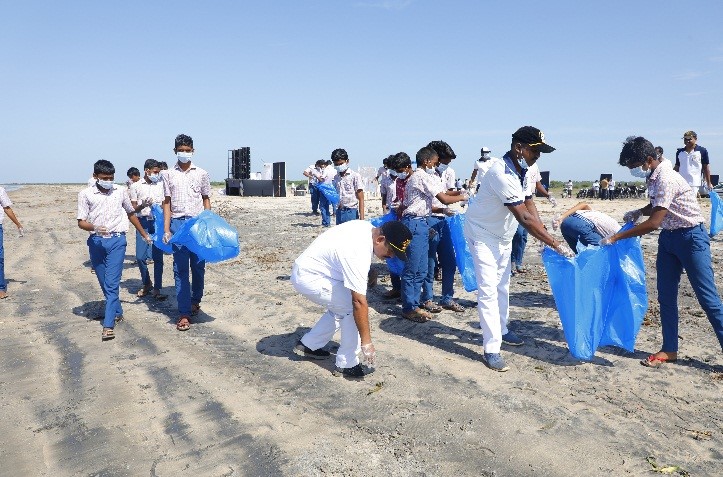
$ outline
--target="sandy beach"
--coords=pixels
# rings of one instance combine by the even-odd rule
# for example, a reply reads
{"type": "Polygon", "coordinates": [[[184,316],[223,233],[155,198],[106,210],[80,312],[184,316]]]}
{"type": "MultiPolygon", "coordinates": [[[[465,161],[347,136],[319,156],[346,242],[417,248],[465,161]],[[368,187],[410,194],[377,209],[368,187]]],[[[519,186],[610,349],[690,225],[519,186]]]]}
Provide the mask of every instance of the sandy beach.
{"type": "MultiPolygon", "coordinates": [[[[650,475],[654,466],[678,466],[694,476],[723,476],[723,358],[717,340],[685,277],[682,282],[679,363],[650,370],[638,361],[659,348],[661,340],[655,284],[657,233],[643,238],[650,305],[646,324],[640,331],[634,353],[610,347],[601,348],[591,363],[570,357],[545,273],[531,238],[526,255],[527,272],[511,279],[511,328],[527,340],[523,347],[502,349],[511,371],[497,374],[484,367],[474,293],[465,293],[457,277],[456,296],[469,307],[464,313],[442,312],[432,323],[416,324],[400,318],[400,304],[380,299],[389,284],[385,266],[378,262],[379,285],[368,292],[373,339],[379,355],[376,370],[360,382],[331,376],[334,360],[306,362],[289,353],[297,340],[323,311],[294,293],[288,279],[292,262],[322,230],[305,197],[271,198],[226,197],[213,192],[212,208],[239,229],[242,251],[235,260],[207,266],[203,311],[186,334],[177,331],[171,256],[165,259],[164,292],[171,295],[166,302],[135,298],[141,281],[134,257],[135,233],[130,234],[120,293],[126,320],[116,328],[116,340],[100,342],[102,293],[89,267],[86,234],[76,226],[76,199],[81,186],[23,186],[9,194],[26,233],[19,239],[12,223],[5,219],[5,270],[10,298],[0,301],[0,475],[29,476],[103,475],[108,476],[591,476],[650,475]]],[[[624,211],[645,205],[645,200],[591,201],[594,207],[622,221],[624,211]]],[[[714,264],[722,263],[723,241],[711,241],[714,264]]],[[[380,215],[380,200],[368,199],[369,217],[380,215]]],[[[554,211],[545,200],[536,201],[546,221],[554,211]]],[[[577,199],[561,199],[556,212],[577,204],[577,199]]],[[[710,216],[709,201],[701,200],[706,218],[710,216]]]]}

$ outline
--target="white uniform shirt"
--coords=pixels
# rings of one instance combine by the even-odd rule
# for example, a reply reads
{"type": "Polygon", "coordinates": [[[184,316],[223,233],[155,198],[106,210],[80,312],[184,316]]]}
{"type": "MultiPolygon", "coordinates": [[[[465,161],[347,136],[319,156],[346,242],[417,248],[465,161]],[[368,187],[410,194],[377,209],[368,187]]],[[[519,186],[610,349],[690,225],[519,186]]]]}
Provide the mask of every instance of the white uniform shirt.
{"type": "Polygon", "coordinates": [[[353,170],[347,169],[344,175],[337,173],[333,180],[333,184],[340,196],[338,207],[345,208],[356,208],[360,205],[356,194],[359,189],[363,191],[364,187],[361,175],[353,170]]]}
{"type": "MultiPolygon", "coordinates": [[[[5,189],[1,187],[0,188],[0,207],[4,208],[7,207],[11,207],[12,203],[5,189]]],[[[0,225],[1,225],[5,216],[5,215],[4,211],[0,211],[0,225]]]]}
{"type": "Polygon", "coordinates": [[[702,184],[702,166],[709,163],[707,150],[700,146],[696,145],[693,151],[689,153],[683,148],[678,151],[676,157],[676,164],[679,165],[679,173],[687,182],[692,188],[699,188],[702,184]]]}
{"type": "MultiPolygon", "coordinates": [[[[537,182],[541,180],[541,176],[537,162],[528,168],[524,178],[524,187],[525,199],[530,199],[534,197],[536,192],[536,186],[537,182]]],[[[525,159],[520,159],[523,161],[525,159]]]]}
{"type": "Polygon", "coordinates": [[[311,175],[307,176],[311,185],[315,185],[319,182],[317,178],[314,174],[315,173],[319,174],[319,170],[313,165],[311,165],[305,169],[304,172],[311,175]]]}
{"type": "Polygon", "coordinates": [[[171,216],[175,218],[187,216],[194,217],[201,213],[204,209],[203,200],[203,196],[210,196],[211,191],[210,186],[210,179],[208,173],[204,170],[193,164],[184,172],[177,163],[173,169],[165,170],[160,173],[162,179],[164,196],[170,197],[171,216]]]}
{"type": "Polygon", "coordinates": [[[366,296],[368,274],[370,269],[373,253],[372,231],[374,227],[370,222],[359,220],[353,220],[332,228],[318,236],[304,252],[294,261],[299,269],[311,273],[318,274],[343,283],[345,287],[366,296]]]}
{"type": "Polygon", "coordinates": [[[507,207],[524,203],[525,198],[519,176],[506,164],[504,159],[489,159],[492,163],[480,182],[479,192],[469,203],[465,221],[464,236],[476,241],[484,241],[495,240],[507,246],[511,242],[518,224],[513,214],[507,207]]]}
{"type": "Polygon", "coordinates": [[[324,168],[321,172],[321,176],[320,183],[332,184],[333,181],[337,173],[333,165],[329,165],[324,168]]]}
{"type": "MultiPolygon", "coordinates": [[[[101,192],[98,187],[94,185],[81,191],[78,196],[78,208],[77,219],[86,221],[96,226],[105,226],[109,233],[114,233],[127,232],[129,224],[127,214],[135,212],[133,208],[125,188],[120,186],[114,185],[109,192],[101,192]]],[[[89,232],[93,234],[96,232],[89,232]]]]}
{"type": "MultiPolygon", "coordinates": [[[[130,200],[135,201],[138,206],[145,198],[150,198],[153,200],[153,204],[161,205],[164,200],[164,194],[162,182],[152,183],[148,183],[144,178],[132,184],[129,193],[130,200]]],[[[139,217],[147,217],[153,220],[153,216],[151,212],[151,207],[146,207],[135,214],[139,217]]]]}
{"type": "Polygon", "coordinates": [[[490,168],[494,160],[500,160],[497,158],[492,157],[485,161],[478,160],[475,162],[475,166],[477,173],[475,180],[479,184],[482,178],[490,168]]]}

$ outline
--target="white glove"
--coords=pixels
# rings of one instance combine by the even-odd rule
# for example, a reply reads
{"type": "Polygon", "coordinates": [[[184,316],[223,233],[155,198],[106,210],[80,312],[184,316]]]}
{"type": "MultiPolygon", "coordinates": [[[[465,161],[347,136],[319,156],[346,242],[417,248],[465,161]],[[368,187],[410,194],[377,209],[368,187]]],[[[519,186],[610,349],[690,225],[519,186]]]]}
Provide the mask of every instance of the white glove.
{"type": "Polygon", "coordinates": [[[548,195],[547,199],[550,203],[553,208],[554,208],[557,206],[557,202],[555,198],[551,195],[548,195]]]}
{"type": "Polygon", "coordinates": [[[96,234],[103,235],[108,233],[108,228],[105,226],[100,225],[98,226],[94,226],[94,231],[96,234]]]}
{"type": "Polygon", "coordinates": [[[147,236],[142,239],[149,245],[152,245],[153,243],[153,238],[149,235],[145,235],[147,236]]]}
{"type": "Polygon", "coordinates": [[[634,209],[636,210],[629,211],[624,214],[623,219],[624,222],[627,223],[631,222],[634,223],[642,216],[642,212],[641,209],[634,209]]]}
{"type": "Polygon", "coordinates": [[[172,234],[169,232],[165,232],[167,233],[164,233],[162,240],[164,244],[168,244],[169,243],[171,238],[172,238],[172,234]]]}
{"type": "Polygon", "coordinates": [[[153,199],[149,197],[145,199],[141,202],[142,208],[150,207],[153,203],[153,199]]]}
{"type": "Polygon", "coordinates": [[[361,346],[361,350],[365,361],[370,366],[374,365],[376,356],[376,352],[373,343],[369,343],[361,346]]]}
{"type": "Polygon", "coordinates": [[[551,221],[552,230],[557,231],[560,226],[561,223],[560,218],[560,214],[556,214],[551,221]]]}
{"type": "Polygon", "coordinates": [[[557,246],[553,248],[554,251],[567,258],[571,258],[575,256],[575,254],[569,246],[565,240],[559,242],[557,246]]]}
{"type": "Polygon", "coordinates": [[[19,237],[23,237],[24,235],[24,229],[23,227],[19,227],[18,229],[19,237]]]}
{"type": "Polygon", "coordinates": [[[608,246],[613,244],[614,242],[612,238],[614,236],[612,235],[609,236],[604,238],[599,242],[600,247],[601,246],[608,246]]]}

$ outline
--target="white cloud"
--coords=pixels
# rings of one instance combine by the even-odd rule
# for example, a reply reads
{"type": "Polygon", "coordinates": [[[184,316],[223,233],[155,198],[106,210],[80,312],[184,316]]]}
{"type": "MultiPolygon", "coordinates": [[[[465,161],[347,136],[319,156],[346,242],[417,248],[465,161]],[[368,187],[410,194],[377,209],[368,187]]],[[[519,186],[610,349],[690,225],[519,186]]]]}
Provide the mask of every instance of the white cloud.
{"type": "Polygon", "coordinates": [[[368,1],[364,1],[356,3],[355,6],[360,7],[364,7],[379,8],[387,10],[401,10],[407,7],[412,4],[415,0],[372,0],[368,1]]]}
{"type": "Polygon", "coordinates": [[[677,80],[681,80],[685,81],[695,79],[700,77],[704,75],[704,73],[703,72],[695,71],[686,71],[688,72],[679,73],[672,76],[673,79],[677,80]]]}
{"type": "Polygon", "coordinates": [[[689,93],[684,93],[684,96],[692,97],[697,96],[701,96],[707,94],[706,92],[687,92],[689,93]]]}

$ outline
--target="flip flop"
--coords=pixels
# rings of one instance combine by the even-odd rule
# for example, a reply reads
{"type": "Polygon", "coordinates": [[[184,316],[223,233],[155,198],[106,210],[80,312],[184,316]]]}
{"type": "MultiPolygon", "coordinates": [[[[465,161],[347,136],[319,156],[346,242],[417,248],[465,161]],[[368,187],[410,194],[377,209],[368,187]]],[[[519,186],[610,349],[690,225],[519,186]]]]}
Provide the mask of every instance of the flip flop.
{"type": "Polygon", "coordinates": [[[106,341],[113,340],[115,337],[113,328],[103,328],[102,335],[102,341],[106,341]]]}
{"type": "Polygon", "coordinates": [[[431,313],[439,313],[442,311],[442,307],[438,305],[434,302],[431,300],[427,300],[422,306],[423,309],[431,313]]]}
{"type": "Polygon", "coordinates": [[[183,316],[178,320],[178,321],[176,325],[178,331],[186,331],[190,329],[190,321],[189,317],[183,316]]]}
{"type": "Polygon", "coordinates": [[[446,304],[442,304],[442,308],[456,312],[462,312],[466,309],[463,306],[456,302],[452,301],[450,301],[450,302],[446,304]]]}
{"type": "Polygon", "coordinates": [[[412,321],[416,323],[423,323],[431,320],[433,318],[425,311],[420,309],[416,309],[409,312],[403,312],[402,317],[408,320],[412,321]]]}
{"type": "Polygon", "coordinates": [[[645,359],[640,361],[641,365],[652,368],[658,368],[664,363],[673,363],[677,361],[677,358],[659,357],[655,355],[650,355],[645,359]]]}

